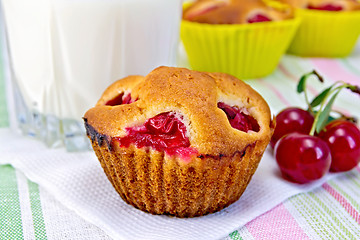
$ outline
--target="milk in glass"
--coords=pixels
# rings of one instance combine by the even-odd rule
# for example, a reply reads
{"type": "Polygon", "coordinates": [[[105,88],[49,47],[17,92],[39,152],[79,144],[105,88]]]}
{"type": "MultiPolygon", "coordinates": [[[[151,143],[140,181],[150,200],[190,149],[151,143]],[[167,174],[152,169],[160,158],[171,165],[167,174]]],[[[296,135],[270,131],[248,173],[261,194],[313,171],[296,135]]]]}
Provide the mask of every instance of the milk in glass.
{"type": "Polygon", "coordinates": [[[31,135],[42,140],[49,146],[53,147],[65,145],[69,151],[89,149],[89,142],[86,137],[82,117],[86,110],[95,105],[102,92],[113,82],[128,75],[146,75],[153,69],[161,65],[175,66],[176,54],[179,38],[179,27],[181,16],[181,0],[20,0],[2,0],[2,6],[15,101],[15,113],[17,120],[17,124],[24,134],[31,135]]]}

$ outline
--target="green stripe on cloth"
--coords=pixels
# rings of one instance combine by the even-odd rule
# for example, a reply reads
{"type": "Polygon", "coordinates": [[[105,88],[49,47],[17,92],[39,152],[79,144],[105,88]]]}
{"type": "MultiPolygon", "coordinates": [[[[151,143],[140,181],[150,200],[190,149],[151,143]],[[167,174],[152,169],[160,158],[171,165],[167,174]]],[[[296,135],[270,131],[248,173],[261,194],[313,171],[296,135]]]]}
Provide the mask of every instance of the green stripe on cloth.
{"type": "Polygon", "coordinates": [[[23,239],[23,230],[21,216],[21,211],[19,197],[17,182],[16,176],[15,169],[8,165],[0,165],[0,228],[0,239],[23,239]]]}
{"type": "Polygon", "coordinates": [[[360,183],[356,180],[359,180],[360,178],[360,176],[357,174],[352,173],[350,172],[351,173],[346,173],[346,175],[348,178],[349,182],[347,184],[346,182],[346,187],[350,189],[350,190],[354,196],[359,197],[360,195],[360,183]]]}
{"type": "Polygon", "coordinates": [[[342,59],[340,60],[345,67],[355,74],[360,75],[360,73],[359,69],[351,65],[348,59],[342,59]]]}
{"type": "Polygon", "coordinates": [[[35,238],[38,239],[47,239],[47,238],[44,219],[41,206],[40,194],[39,190],[39,186],[35,183],[28,180],[29,194],[32,214],[34,227],[35,234],[35,238]]]}
{"type": "Polygon", "coordinates": [[[308,202],[308,196],[305,194],[302,194],[291,197],[289,200],[306,221],[308,224],[314,231],[319,239],[331,239],[333,235],[333,234],[329,232],[327,227],[321,224],[325,222],[328,222],[323,219],[320,219],[320,214],[312,214],[314,213],[313,209],[309,209],[314,207],[314,204],[308,202]]]}
{"type": "Polygon", "coordinates": [[[352,178],[351,180],[354,185],[358,188],[360,188],[360,184],[358,176],[357,178],[352,178]]]}
{"type": "MultiPolygon", "coordinates": [[[[343,188],[339,187],[339,185],[334,181],[330,181],[329,184],[335,189],[350,202],[355,209],[360,212],[360,207],[357,201],[344,191],[343,188]]],[[[347,180],[350,182],[350,179],[347,180]]]]}
{"type": "Polygon", "coordinates": [[[8,127],[9,125],[7,107],[5,95],[5,89],[4,72],[2,67],[2,63],[0,60],[0,127],[8,127]]]}
{"type": "MultiPolygon", "coordinates": [[[[5,81],[4,64],[2,50],[4,49],[1,49],[0,52],[0,127],[8,127],[9,125],[7,106],[6,102],[5,85],[5,81]]],[[[0,45],[1,47],[2,43],[0,40],[0,45]]]]}
{"type": "Polygon", "coordinates": [[[342,232],[347,234],[348,239],[356,239],[356,236],[360,236],[360,230],[358,220],[358,213],[355,209],[344,196],[343,196],[334,188],[327,183],[322,185],[322,188],[316,196],[321,199],[324,205],[328,207],[331,212],[338,218],[340,223],[344,226],[344,229],[341,228],[342,232]]]}
{"type": "MultiPolygon", "coordinates": [[[[321,208],[308,198],[303,198],[306,199],[310,207],[312,212],[316,215],[320,217],[321,221],[322,222],[327,224],[328,227],[329,225],[329,231],[330,231],[332,236],[338,236],[335,238],[340,239],[345,239],[345,237],[340,230],[336,227],[339,223],[338,219],[336,219],[335,224],[332,220],[332,219],[331,215],[330,218],[327,211],[322,211],[322,208],[321,208]]],[[[314,193],[311,193],[311,192],[307,195],[309,196],[316,200],[319,200],[314,197],[314,193]]]]}
{"type": "Polygon", "coordinates": [[[311,192],[308,194],[321,206],[324,211],[335,223],[340,229],[342,231],[338,231],[340,239],[355,239],[355,238],[343,223],[336,215],[336,213],[331,210],[315,193],[311,192]],[[345,234],[346,234],[346,236],[342,235],[345,234]]]}
{"type": "Polygon", "coordinates": [[[320,239],[355,239],[354,236],[345,225],[341,216],[337,216],[335,209],[330,209],[327,204],[324,203],[325,200],[323,194],[324,196],[325,190],[319,190],[312,192],[298,195],[289,199],[292,203],[292,204],[303,217],[311,228],[314,230],[320,239]]]}
{"type": "Polygon", "coordinates": [[[243,240],[240,235],[238,231],[237,230],[235,231],[230,234],[229,233],[229,237],[233,240],[243,240]]]}

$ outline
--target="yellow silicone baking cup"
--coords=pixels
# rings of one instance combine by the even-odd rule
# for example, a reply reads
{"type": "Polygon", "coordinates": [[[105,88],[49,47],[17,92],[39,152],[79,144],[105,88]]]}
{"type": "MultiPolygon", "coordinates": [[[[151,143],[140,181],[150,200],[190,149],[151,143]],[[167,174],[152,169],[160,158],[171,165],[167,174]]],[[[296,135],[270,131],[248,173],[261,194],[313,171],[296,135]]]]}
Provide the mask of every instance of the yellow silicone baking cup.
{"type": "Polygon", "coordinates": [[[302,9],[301,9],[296,10],[296,15],[302,19],[302,21],[288,50],[289,53],[305,57],[344,57],[350,54],[353,50],[360,33],[360,11],[344,12],[336,12],[302,9]]]}
{"type": "Polygon", "coordinates": [[[181,24],[181,30],[180,34],[191,68],[195,70],[213,72],[222,72],[230,74],[242,79],[260,78],[271,74],[276,68],[282,56],[286,51],[293,37],[300,22],[299,18],[270,22],[264,22],[249,24],[230,24],[222,25],[197,23],[183,20],[181,24]]]}

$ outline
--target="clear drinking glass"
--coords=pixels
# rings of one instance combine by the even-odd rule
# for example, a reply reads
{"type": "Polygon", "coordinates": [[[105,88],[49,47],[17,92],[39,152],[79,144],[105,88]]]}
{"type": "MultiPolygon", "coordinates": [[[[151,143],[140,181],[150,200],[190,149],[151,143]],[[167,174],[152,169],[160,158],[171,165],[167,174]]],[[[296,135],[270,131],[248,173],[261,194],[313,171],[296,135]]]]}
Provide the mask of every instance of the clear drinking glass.
{"type": "Polygon", "coordinates": [[[179,37],[179,30],[182,8],[182,0],[25,0],[1,0],[6,36],[12,88],[12,99],[8,100],[14,104],[10,110],[14,113],[17,127],[23,134],[32,136],[43,141],[50,147],[65,146],[68,151],[75,151],[89,149],[90,143],[85,134],[82,117],[86,110],[95,105],[97,100],[106,87],[116,80],[129,75],[145,75],[155,68],[162,65],[175,66],[179,37]]]}

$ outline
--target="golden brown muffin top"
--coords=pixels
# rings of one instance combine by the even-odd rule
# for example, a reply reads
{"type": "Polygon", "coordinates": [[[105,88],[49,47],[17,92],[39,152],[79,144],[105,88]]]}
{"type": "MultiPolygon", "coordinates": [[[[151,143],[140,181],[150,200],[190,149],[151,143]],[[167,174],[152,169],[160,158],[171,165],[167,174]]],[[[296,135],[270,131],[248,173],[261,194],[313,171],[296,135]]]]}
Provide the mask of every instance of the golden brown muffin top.
{"type": "Polygon", "coordinates": [[[117,81],[107,88],[95,106],[86,112],[84,117],[91,126],[100,134],[112,137],[122,137],[127,134],[125,129],[142,125],[148,119],[165,112],[174,112],[182,116],[182,120],[186,127],[191,147],[195,148],[200,154],[219,155],[231,155],[246,148],[247,146],[257,142],[266,146],[269,142],[273,131],[274,125],[268,105],[262,97],[246,83],[230,75],[222,73],[209,73],[189,70],[184,68],[166,67],[158,67],[145,77],[139,76],[130,76],[117,81]],[[236,106],[255,118],[260,128],[258,132],[252,131],[244,132],[236,129],[231,126],[224,111],[217,106],[218,102],[223,102],[231,106],[236,106]],[[131,97],[137,101],[128,104],[110,106],[104,105],[110,100],[123,93],[131,93],[131,97]]]}
{"type": "Polygon", "coordinates": [[[219,24],[239,24],[248,23],[258,15],[264,16],[272,21],[276,21],[293,18],[293,9],[289,6],[273,0],[197,0],[184,10],[183,19],[200,23],[219,24]]]}
{"type": "Polygon", "coordinates": [[[317,8],[322,7],[327,5],[338,6],[342,8],[342,11],[349,11],[360,10],[360,2],[356,0],[279,0],[290,5],[297,8],[317,8]]]}

